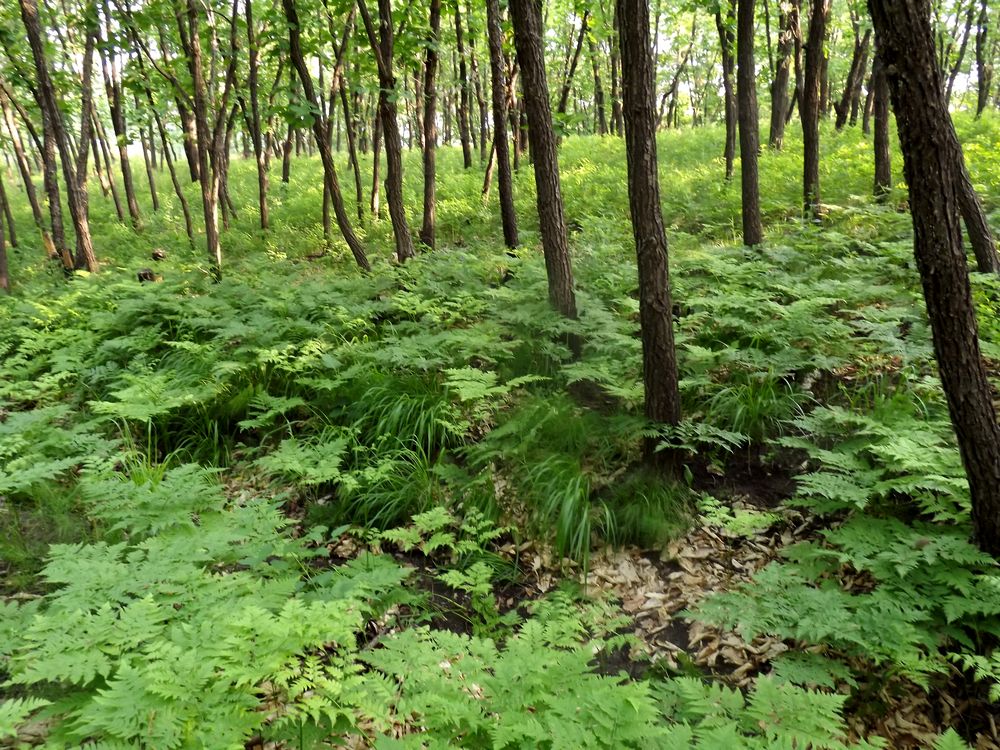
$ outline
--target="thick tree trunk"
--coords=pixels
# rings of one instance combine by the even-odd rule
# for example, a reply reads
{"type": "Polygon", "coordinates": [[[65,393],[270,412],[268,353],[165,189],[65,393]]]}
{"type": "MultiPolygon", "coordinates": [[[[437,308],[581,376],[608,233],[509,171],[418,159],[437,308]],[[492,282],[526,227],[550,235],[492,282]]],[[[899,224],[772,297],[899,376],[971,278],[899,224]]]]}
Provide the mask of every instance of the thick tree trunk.
{"type": "MultiPolygon", "coordinates": [[[[654,61],[650,52],[648,6],[645,0],[617,0],[616,5],[620,26],[620,44],[623,66],[624,119],[627,156],[629,204],[637,257],[646,417],[655,423],[675,426],[681,421],[677,365],[672,324],[672,305],[668,263],[667,242],[661,208],[657,163],[654,61]]],[[[645,443],[645,458],[650,465],[669,472],[677,471],[679,458],[674,451],[656,451],[657,439],[649,437],[645,443]]]]}
{"type": "Polygon", "coordinates": [[[498,186],[503,230],[505,243],[508,248],[516,248],[519,242],[514,200],[507,128],[507,104],[508,88],[505,77],[499,4],[498,0],[486,0],[488,43],[492,84],[491,88],[494,129],[494,146],[498,177],[498,186]]]}
{"type": "Polygon", "coordinates": [[[799,16],[800,0],[793,0],[786,6],[782,3],[779,18],[779,34],[777,48],[777,60],[775,72],[771,87],[771,102],[769,140],[769,147],[776,150],[782,149],[788,106],[788,91],[794,52],[799,33],[799,16]]]}
{"type": "Polygon", "coordinates": [[[800,109],[802,122],[804,155],[803,180],[804,210],[807,216],[818,219],[820,206],[819,181],[819,127],[821,83],[824,54],[824,42],[826,34],[826,22],[830,7],[830,0],[813,0],[807,43],[805,47],[805,64],[803,88],[800,103],[800,109]]]}
{"type": "Polygon", "coordinates": [[[742,225],[744,244],[751,247],[763,242],[763,230],[760,212],[760,202],[758,178],[759,128],[754,55],[754,0],[738,0],[737,55],[738,60],[737,79],[739,135],[741,162],[742,225]]]}
{"type": "MultiPolygon", "coordinates": [[[[544,57],[543,29],[540,0],[511,0],[509,5],[514,27],[515,43],[520,71],[523,99],[530,125],[528,133],[534,165],[538,216],[548,280],[549,300],[556,310],[569,318],[577,318],[574,285],[558,168],[557,142],[553,128],[544,57]]],[[[574,339],[569,342],[575,354],[579,354],[580,342],[574,339]]]]}
{"type": "Polygon", "coordinates": [[[401,138],[398,126],[396,96],[396,80],[393,70],[394,37],[391,0],[379,0],[379,21],[377,37],[365,0],[358,0],[358,6],[376,59],[380,82],[379,109],[386,155],[386,195],[395,241],[397,259],[402,263],[414,256],[415,250],[405,211],[403,192],[403,175],[401,138]]]}
{"type": "Polygon", "coordinates": [[[423,131],[423,212],[422,227],[419,234],[420,241],[431,249],[436,247],[436,153],[437,145],[436,112],[437,86],[436,81],[438,62],[438,46],[440,42],[440,18],[441,4],[440,0],[430,0],[429,19],[430,34],[425,55],[424,78],[423,92],[424,96],[423,131]]]}
{"type": "Polygon", "coordinates": [[[459,90],[458,111],[459,133],[462,147],[464,168],[468,169],[472,167],[471,137],[469,117],[470,99],[470,91],[464,43],[464,32],[461,15],[461,2],[455,2],[455,29],[458,58],[458,70],[459,90]]]}
{"type": "Polygon", "coordinates": [[[734,50],[735,40],[732,28],[735,17],[734,0],[727,0],[727,9],[725,18],[719,10],[714,14],[720,41],[723,77],[726,136],[724,152],[725,162],[725,180],[731,180],[733,175],[737,138],[737,107],[734,78],[735,64],[734,50]]]}
{"type": "Polygon", "coordinates": [[[327,121],[323,116],[301,46],[301,27],[294,0],[281,0],[288,24],[289,44],[289,54],[306,100],[316,113],[312,119],[312,128],[319,150],[324,172],[324,183],[330,194],[338,226],[358,266],[366,272],[371,269],[363,246],[353,230],[344,203],[332,155],[328,133],[327,121]]]}
{"type": "Polygon", "coordinates": [[[889,92],[884,69],[880,56],[876,53],[872,75],[874,135],[874,184],[873,193],[877,199],[883,199],[892,189],[891,162],[891,154],[889,138],[889,92]]]}
{"type": "Polygon", "coordinates": [[[957,166],[963,162],[950,122],[941,73],[936,63],[928,0],[869,0],[880,55],[884,62],[897,123],[915,234],[914,249],[930,322],[938,368],[969,483],[976,541],[987,552],[1000,556],[1000,433],[987,374],[980,352],[976,317],[961,235],[957,166]]]}

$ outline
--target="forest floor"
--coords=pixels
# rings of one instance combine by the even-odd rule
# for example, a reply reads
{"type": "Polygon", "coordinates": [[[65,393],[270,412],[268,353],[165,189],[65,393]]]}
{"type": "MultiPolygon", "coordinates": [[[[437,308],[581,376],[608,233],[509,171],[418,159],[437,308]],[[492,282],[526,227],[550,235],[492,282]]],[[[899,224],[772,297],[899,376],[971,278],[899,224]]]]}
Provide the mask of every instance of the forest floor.
{"type": "MultiPolygon", "coordinates": [[[[290,184],[272,189],[272,230],[256,229],[253,164],[233,162],[238,215],[224,238],[224,279],[215,285],[169,199],[139,235],[117,221],[99,192],[92,196],[94,239],[105,270],[67,282],[40,260],[24,205],[15,213],[23,243],[11,256],[15,294],[0,306],[0,682],[0,743],[172,747],[543,747],[556,735],[573,747],[783,747],[998,748],[1000,572],[969,543],[968,492],[935,372],[902,192],[881,205],[870,201],[870,144],[858,132],[824,133],[824,225],[799,220],[799,145],[762,156],[766,245],[749,251],[736,241],[740,186],[722,181],[718,129],[664,133],[660,148],[685,422],[675,431],[657,431],[643,420],[634,254],[625,198],[623,145],[613,139],[565,139],[562,176],[578,289],[579,321],[565,322],[548,307],[528,169],[516,181],[523,249],[504,253],[495,201],[480,200],[481,170],[462,171],[457,150],[441,151],[437,251],[394,265],[389,220],[367,221],[363,233],[376,268],[362,277],[338,242],[327,253],[318,215],[323,191],[316,160],[296,160],[290,184]],[[642,438],[651,434],[687,456],[684,474],[667,481],[640,468],[642,438]],[[569,331],[586,341],[579,360],[561,343],[569,331]],[[134,273],[152,265],[163,281],[140,285],[134,273]]],[[[958,121],[970,168],[995,225],[1000,214],[1000,120],[958,121]]],[[[1000,281],[973,274],[984,356],[1000,364],[1000,281]]],[[[417,160],[408,160],[408,206],[419,206],[417,160]]]]}

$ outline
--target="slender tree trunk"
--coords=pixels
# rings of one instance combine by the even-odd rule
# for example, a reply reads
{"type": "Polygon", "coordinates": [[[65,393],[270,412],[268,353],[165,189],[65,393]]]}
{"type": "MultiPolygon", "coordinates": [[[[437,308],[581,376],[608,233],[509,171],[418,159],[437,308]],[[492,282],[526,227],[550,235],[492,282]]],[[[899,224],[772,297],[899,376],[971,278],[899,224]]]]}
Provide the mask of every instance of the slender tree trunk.
{"type": "Polygon", "coordinates": [[[475,33],[472,23],[472,12],[470,11],[466,16],[469,45],[469,56],[470,68],[473,84],[473,92],[477,103],[479,118],[479,139],[480,163],[486,160],[489,138],[487,108],[482,89],[482,84],[475,47],[475,33]]]}
{"type": "Polygon", "coordinates": [[[4,217],[0,214],[0,289],[5,293],[10,293],[10,280],[8,260],[5,237],[5,226],[4,217]]]}
{"type": "MultiPolygon", "coordinates": [[[[36,0],[20,0],[21,17],[25,27],[35,66],[37,95],[43,121],[43,132],[47,143],[46,150],[52,149],[51,164],[55,164],[54,149],[58,149],[63,171],[71,217],[76,235],[77,255],[89,271],[96,272],[98,268],[90,234],[86,197],[76,177],[67,133],[58,104],[45,53],[42,30],[36,0]]],[[[62,254],[64,266],[69,270],[75,266],[67,248],[63,245],[62,254]]],[[[51,179],[56,180],[56,175],[51,173],[51,179]]]]}
{"type": "Polygon", "coordinates": [[[438,47],[440,43],[440,17],[441,5],[440,0],[430,0],[429,19],[430,34],[425,55],[424,79],[423,92],[424,96],[423,131],[423,173],[424,182],[422,227],[419,234],[420,241],[433,250],[436,245],[435,227],[436,221],[436,157],[437,141],[436,118],[438,47]]]}
{"type": "Polygon", "coordinates": [[[381,216],[381,205],[380,201],[381,179],[382,123],[380,115],[376,112],[372,122],[372,153],[373,157],[372,174],[372,183],[370,199],[370,212],[377,221],[381,216]]]}
{"type": "Polygon", "coordinates": [[[614,135],[623,136],[623,119],[619,80],[620,59],[618,39],[619,35],[617,10],[615,10],[612,22],[612,32],[610,64],[611,92],[610,90],[612,112],[611,117],[611,131],[614,135]]]}
{"type": "Polygon", "coordinates": [[[946,101],[950,101],[955,81],[961,69],[967,48],[973,22],[976,17],[976,7],[974,2],[969,5],[967,12],[965,23],[957,56],[948,76],[945,97],[946,101]]]}
{"type": "MultiPolygon", "coordinates": [[[[650,50],[648,4],[643,0],[617,0],[616,5],[620,26],[620,44],[623,66],[624,119],[627,157],[629,205],[637,256],[646,417],[654,423],[675,426],[681,421],[677,365],[672,324],[672,303],[669,276],[667,241],[661,207],[657,165],[655,92],[655,67],[650,50]]],[[[673,451],[657,451],[657,438],[646,438],[645,457],[648,465],[674,474],[678,468],[678,455],[673,451]]]]}
{"type": "Polygon", "coordinates": [[[819,182],[819,125],[821,82],[824,53],[823,49],[826,32],[826,22],[830,7],[830,0],[813,0],[807,43],[805,49],[805,66],[803,87],[800,104],[803,133],[804,155],[803,180],[804,210],[807,215],[813,218],[818,218],[820,205],[819,182]]]}
{"type": "Polygon", "coordinates": [[[22,181],[36,227],[39,231],[47,258],[60,257],[52,237],[46,225],[44,215],[40,204],[32,177],[30,164],[24,151],[23,145],[16,127],[10,107],[5,97],[0,94],[0,104],[6,125],[10,134],[12,147],[14,151],[14,160],[22,177],[22,181]]]}
{"type": "Polygon", "coordinates": [[[112,197],[118,221],[124,223],[126,214],[118,189],[112,165],[113,161],[104,124],[98,115],[96,105],[91,111],[94,129],[103,159],[109,187],[112,197]]]}
{"type": "Polygon", "coordinates": [[[874,135],[874,157],[875,171],[873,192],[877,199],[883,199],[892,189],[891,162],[891,152],[889,138],[889,91],[884,68],[880,56],[876,53],[872,75],[874,135]]]}
{"type": "MultiPolygon", "coordinates": [[[[152,150],[152,145],[148,139],[146,130],[140,126],[139,131],[140,143],[151,199],[152,210],[155,212],[159,211],[159,200],[156,187],[155,178],[155,156],[152,150]]],[[[139,110],[139,100],[137,92],[133,92],[134,102],[137,110],[139,110]]]]}
{"type": "Polygon", "coordinates": [[[976,316],[962,241],[956,168],[963,160],[950,122],[941,73],[936,63],[928,0],[869,0],[880,55],[884,62],[897,123],[914,228],[914,249],[923,287],[940,377],[969,483],[975,539],[983,550],[1000,556],[1000,434],[989,381],[980,351],[976,316]]]}
{"type": "Polygon", "coordinates": [[[725,180],[731,180],[733,176],[737,137],[737,105],[735,92],[734,75],[735,64],[734,53],[735,40],[732,30],[735,14],[734,0],[727,0],[727,9],[725,19],[720,11],[715,12],[715,19],[720,41],[723,77],[726,135],[724,154],[725,160],[725,180]]]}
{"type": "MultiPolygon", "coordinates": [[[[222,253],[219,229],[218,201],[219,197],[219,183],[211,169],[212,131],[209,126],[208,95],[204,74],[199,24],[201,16],[197,0],[186,0],[187,37],[190,48],[188,67],[193,85],[193,99],[196,130],[199,180],[205,228],[207,252],[214,279],[220,282],[222,273],[222,253]]],[[[178,23],[183,32],[183,19],[178,15],[178,23]]]]}
{"type": "MultiPolygon", "coordinates": [[[[568,318],[577,318],[575,294],[558,167],[557,142],[553,129],[544,57],[543,29],[540,0],[510,0],[510,10],[514,26],[515,42],[521,77],[523,98],[530,126],[528,133],[531,144],[536,186],[537,207],[548,281],[549,299],[554,308],[568,318]]],[[[581,343],[574,338],[569,341],[575,355],[579,355],[581,343]]]]}
{"type": "Polygon", "coordinates": [[[567,113],[569,97],[571,92],[575,74],[581,54],[583,43],[589,28],[590,11],[588,7],[583,14],[579,32],[560,91],[557,109],[557,115],[562,116],[567,113]]]}
{"type": "Polygon", "coordinates": [[[416,254],[405,212],[403,192],[403,174],[401,138],[398,126],[396,95],[396,80],[393,70],[394,38],[391,0],[379,0],[379,22],[377,35],[364,0],[358,0],[358,8],[361,13],[369,40],[376,58],[380,82],[379,109],[386,155],[386,196],[394,234],[397,258],[402,263],[416,254]]]}
{"type": "Polygon", "coordinates": [[[772,149],[778,150],[782,149],[788,104],[788,87],[797,35],[799,31],[799,14],[800,0],[792,0],[787,7],[781,6],[779,18],[779,34],[777,48],[777,63],[771,87],[771,101],[769,145],[772,149]]]}
{"type": "Polygon", "coordinates": [[[866,30],[863,36],[860,36],[860,29],[856,26],[854,47],[851,65],[840,100],[833,105],[836,115],[835,126],[837,130],[842,129],[847,122],[851,112],[851,102],[857,99],[857,93],[861,87],[866,66],[871,38],[871,29],[866,30]]]}
{"type": "Polygon", "coordinates": [[[505,243],[508,248],[516,248],[519,241],[514,200],[508,136],[506,127],[508,86],[505,77],[499,4],[498,0],[486,0],[488,43],[492,84],[491,88],[494,129],[494,145],[497,168],[501,216],[505,243]]]}
{"type": "Polygon", "coordinates": [[[259,220],[261,229],[266,231],[269,227],[269,214],[267,198],[268,184],[268,171],[261,131],[261,121],[259,99],[259,50],[252,11],[252,0],[244,0],[248,52],[248,85],[250,101],[250,109],[249,128],[257,171],[259,220]]]}
{"type": "Polygon", "coordinates": [[[362,182],[357,150],[356,116],[351,112],[346,83],[342,76],[339,89],[348,144],[349,156],[354,178],[356,203],[356,210],[359,222],[363,222],[364,215],[363,208],[364,200],[362,182]]]}
{"type": "Polygon", "coordinates": [[[470,97],[468,76],[464,43],[464,32],[461,15],[461,2],[455,2],[455,30],[458,59],[458,69],[459,91],[458,112],[459,132],[463,154],[464,169],[468,169],[472,167],[471,139],[469,117],[470,97]]]}
{"type": "Polygon", "coordinates": [[[312,128],[319,150],[324,172],[324,180],[332,201],[338,226],[358,266],[365,271],[371,270],[364,248],[354,232],[345,207],[332,155],[328,133],[328,126],[320,108],[310,73],[306,65],[301,43],[301,25],[294,0],[281,0],[288,25],[289,43],[289,54],[306,100],[317,114],[312,119],[312,128]]]}
{"type": "Polygon", "coordinates": [[[290,169],[293,146],[294,132],[293,126],[290,122],[287,127],[287,134],[282,146],[282,175],[281,179],[283,183],[288,184],[290,180],[290,169]]]}
{"type": "Polygon", "coordinates": [[[121,83],[115,60],[107,50],[111,33],[111,21],[107,1],[102,1],[105,24],[104,38],[99,48],[101,56],[105,86],[110,107],[112,126],[116,139],[119,157],[119,166],[122,176],[126,200],[130,218],[134,228],[140,230],[142,225],[128,153],[129,138],[125,119],[121,83]]]}
{"type": "Polygon", "coordinates": [[[742,221],[744,244],[752,247],[763,242],[763,230],[760,212],[760,203],[758,178],[759,129],[754,52],[754,0],[738,0],[737,56],[738,60],[737,76],[738,116],[741,163],[742,221]]]}
{"type": "Polygon", "coordinates": [[[977,96],[976,117],[979,118],[988,104],[993,74],[993,68],[988,41],[988,27],[989,21],[988,0],[980,0],[980,12],[978,20],[975,49],[977,73],[977,96]]]}
{"type": "Polygon", "coordinates": [[[18,248],[18,243],[15,225],[10,204],[4,183],[0,174],[0,209],[2,209],[3,217],[6,222],[7,234],[11,248],[18,248]]]}

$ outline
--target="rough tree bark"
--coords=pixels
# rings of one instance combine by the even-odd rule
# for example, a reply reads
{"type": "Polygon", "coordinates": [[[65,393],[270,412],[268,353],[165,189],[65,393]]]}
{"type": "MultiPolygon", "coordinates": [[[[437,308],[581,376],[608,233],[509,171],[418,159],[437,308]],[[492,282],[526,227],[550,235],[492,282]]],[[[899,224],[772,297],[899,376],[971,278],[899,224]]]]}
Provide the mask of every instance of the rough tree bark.
{"type": "Polygon", "coordinates": [[[759,138],[759,128],[754,55],[754,0],[738,0],[737,49],[738,62],[737,71],[738,116],[741,166],[742,226],[744,244],[751,247],[763,242],[763,228],[761,219],[758,172],[759,138]]]}
{"type": "MultiPolygon", "coordinates": [[[[515,44],[520,71],[523,99],[529,124],[528,132],[535,176],[538,216],[547,273],[549,299],[554,308],[568,318],[577,318],[575,293],[558,166],[557,143],[553,128],[543,49],[543,27],[540,0],[510,0],[510,10],[514,26],[515,44]]],[[[574,338],[569,342],[575,354],[579,354],[581,343],[574,338]]]]}
{"type": "Polygon", "coordinates": [[[835,127],[838,131],[843,128],[851,114],[851,102],[857,99],[857,93],[861,87],[866,67],[872,33],[869,28],[861,36],[860,32],[860,21],[854,21],[854,45],[850,69],[839,101],[834,103],[834,109],[836,114],[835,127]]]}
{"type": "Polygon", "coordinates": [[[487,22],[487,35],[492,83],[491,87],[495,152],[502,223],[505,243],[508,248],[516,248],[519,242],[515,208],[510,160],[510,144],[507,131],[507,106],[508,88],[505,76],[499,4],[498,0],[486,0],[487,22]]]}
{"type": "MultiPolygon", "coordinates": [[[[648,5],[644,0],[616,0],[616,7],[619,20],[623,78],[624,122],[627,157],[629,204],[638,265],[640,317],[643,353],[643,377],[645,389],[645,411],[647,418],[656,423],[675,426],[680,423],[680,404],[677,365],[672,324],[672,303],[669,276],[667,242],[661,208],[657,163],[654,65],[650,49],[648,5]]],[[[645,440],[645,457],[649,465],[674,473],[678,468],[678,455],[672,451],[656,451],[656,437],[645,440]]]]}
{"type": "Polygon", "coordinates": [[[976,117],[979,118],[989,102],[990,92],[992,82],[993,68],[988,41],[988,27],[989,21],[988,0],[981,0],[980,7],[980,12],[977,25],[976,44],[975,50],[977,73],[977,96],[976,117]]]}
{"type": "Polygon", "coordinates": [[[977,323],[962,240],[956,167],[962,161],[950,122],[940,68],[936,62],[928,0],[869,0],[879,53],[885,66],[902,151],[914,230],[914,251],[923,289],[940,377],[969,483],[975,539],[983,550],[1000,556],[1000,434],[987,373],[980,352],[977,323]]]}

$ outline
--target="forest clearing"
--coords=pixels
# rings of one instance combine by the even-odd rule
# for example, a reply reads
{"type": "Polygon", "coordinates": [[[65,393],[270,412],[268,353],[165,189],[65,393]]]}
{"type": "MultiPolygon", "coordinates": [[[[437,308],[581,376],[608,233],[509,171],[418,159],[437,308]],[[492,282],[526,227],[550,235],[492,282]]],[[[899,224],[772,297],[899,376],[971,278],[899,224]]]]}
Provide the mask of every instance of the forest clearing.
{"type": "Polygon", "coordinates": [[[0,8],[0,701],[0,748],[726,748],[1000,748],[1000,428],[995,417],[1000,385],[1000,92],[991,74],[1000,43],[990,0],[837,0],[733,2],[370,0],[12,0],[0,8]]]}

